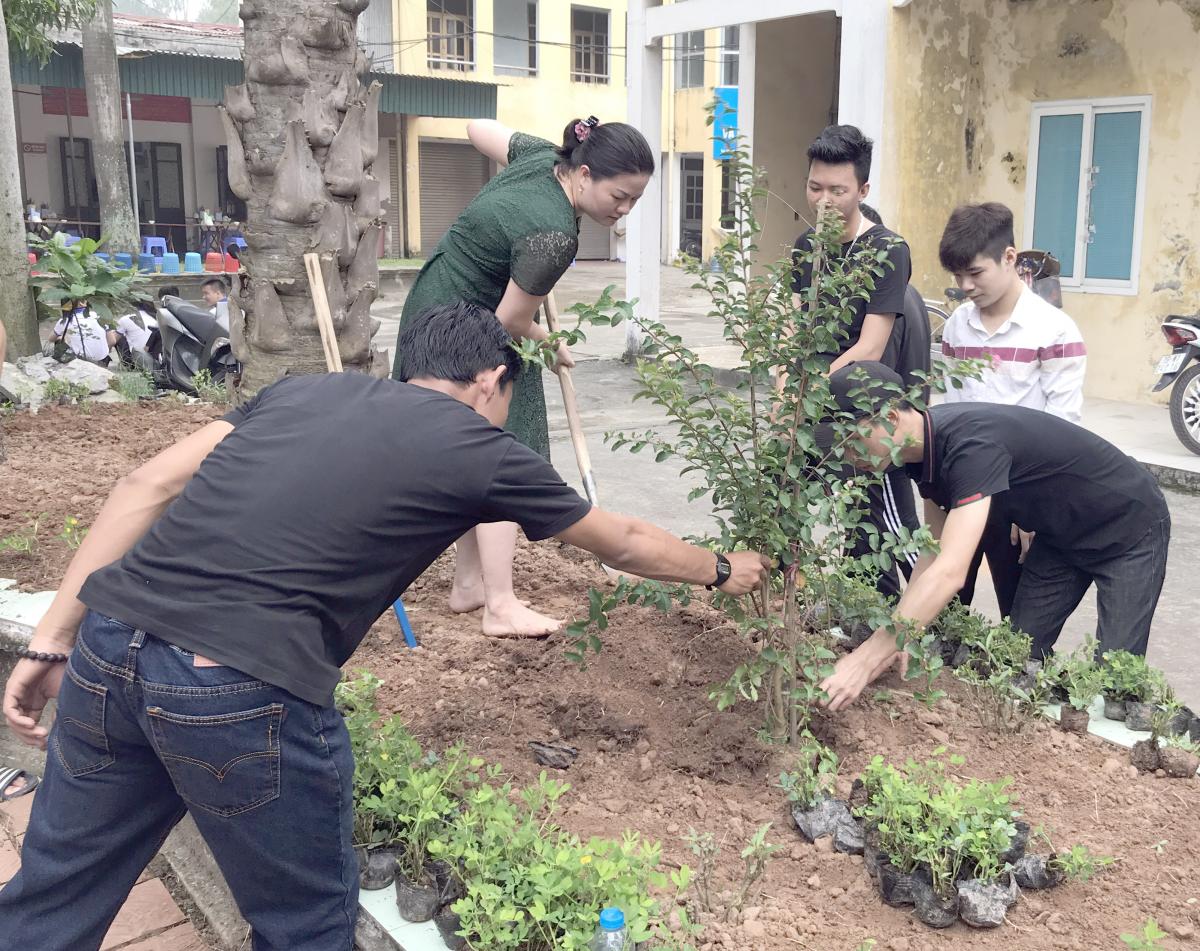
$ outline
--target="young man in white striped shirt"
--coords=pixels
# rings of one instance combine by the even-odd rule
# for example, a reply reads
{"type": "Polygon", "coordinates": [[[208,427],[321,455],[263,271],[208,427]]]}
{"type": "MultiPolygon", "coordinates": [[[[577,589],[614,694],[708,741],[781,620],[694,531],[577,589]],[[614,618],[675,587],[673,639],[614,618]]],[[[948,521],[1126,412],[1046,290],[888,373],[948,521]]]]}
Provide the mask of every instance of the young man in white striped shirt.
{"type": "MultiPolygon", "coordinates": [[[[1034,293],[1018,275],[1012,211],[1001,203],[959,206],[950,216],[939,245],[939,259],[969,300],[956,309],[943,328],[942,353],[948,370],[964,359],[990,359],[991,365],[978,380],[968,379],[946,391],[944,402],[985,402],[1023,406],[1044,411],[1073,423],[1080,423],[1087,350],[1076,323],[1066,314],[1034,293]]],[[[1001,614],[1008,617],[1031,535],[998,519],[988,524],[959,598],[966,605],[972,600],[978,566],[986,553],[1001,614]]]]}

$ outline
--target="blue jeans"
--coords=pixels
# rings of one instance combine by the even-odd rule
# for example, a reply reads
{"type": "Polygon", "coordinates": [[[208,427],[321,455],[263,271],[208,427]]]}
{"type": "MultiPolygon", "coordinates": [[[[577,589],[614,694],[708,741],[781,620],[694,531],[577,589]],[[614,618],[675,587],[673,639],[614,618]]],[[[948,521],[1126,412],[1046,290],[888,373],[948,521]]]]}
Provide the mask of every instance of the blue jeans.
{"type": "Polygon", "coordinates": [[[46,767],[22,846],[22,869],[0,893],[0,950],[81,951],[96,949],[139,875],[185,812],[191,813],[252,929],[255,951],[351,951],[357,910],[358,872],[352,845],[352,755],[346,727],[336,709],[318,707],[225,666],[195,666],[193,654],[120,622],[88,612],[66,670],[48,746],[46,767]]]}

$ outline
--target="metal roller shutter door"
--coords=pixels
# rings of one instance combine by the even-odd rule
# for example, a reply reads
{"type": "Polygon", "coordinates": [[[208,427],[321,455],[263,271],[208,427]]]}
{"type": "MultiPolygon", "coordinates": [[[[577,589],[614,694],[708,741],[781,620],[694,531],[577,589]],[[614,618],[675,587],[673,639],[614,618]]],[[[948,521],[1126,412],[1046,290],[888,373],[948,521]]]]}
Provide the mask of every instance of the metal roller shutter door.
{"type": "Polygon", "coordinates": [[[431,254],[441,238],[488,180],[488,163],[485,157],[468,144],[433,142],[420,142],[419,147],[420,183],[421,251],[427,256],[431,254]]]}
{"type": "Polygon", "coordinates": [[[611,230],[584,215],[580,220],[579,243],[577,258],[581,260],[609,260],[611,255],[610,248],[610,242],[611,230]]]}

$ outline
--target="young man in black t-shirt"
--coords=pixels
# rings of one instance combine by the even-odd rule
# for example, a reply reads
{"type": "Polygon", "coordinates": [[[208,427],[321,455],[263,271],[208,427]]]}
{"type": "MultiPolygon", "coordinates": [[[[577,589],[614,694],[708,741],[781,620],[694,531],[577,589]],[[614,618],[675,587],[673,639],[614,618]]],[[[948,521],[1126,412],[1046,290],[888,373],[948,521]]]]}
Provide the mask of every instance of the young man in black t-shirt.
{"type": "MultiPolygon", "coordinates": [[[[851,364],[833,376],[830,382],[842,411],[861,415],[848,393],[867,387],[874,421],[871,435],[847,450],[859,468],[871,469],[870,459],[890,457],[889,443],[900,447],[901,457],[924,497],[926,520],[941,544],[937,556],[922,556],[894,614],[924,628],[954,598],[962,585],[990,517],[998,513],[1006,524],[1017,524],[1032,535],[1013,603],[1012,624],[1032,637],[1035,656],[1051,652],[1065,622],[1093,583],[1097,588],[1099,644],[1103,650],[1122,649],[1144,655],[1164,577],[1170,533],[1170,515],[1161,491],[1146,468],[1094,433],[1049,414],[1024,407],[982,403],[942,404],[921,412],[896,401],[902,388],[898,375],[880,363],[851,364]]],[[[865,687],[898,658],[893,636],[882,628],[856,650],[839,661],[834,674],[823,683],[834,711],[853,701],[865,687]]],[[[832,434],[823,428],[817,434],[818,445],[829,446],[832,434]]]]}
{"type": "MultiPolygon", "coordinates": [[[[909,247],[902,238],[882,225],[873,209],[865,216],[861,207],[869,192],[873,142],[850,124],[825,128],[807,151],[810,165],[805,193],[814,216],[827,206],[836,209],[844,222],[841,257],[867,246],[887,252],[887,259],[872,291],[852,301],[853,312],[838,349],[827,354],[830,374],[855,361],[894,361],[899,354],[895,345],[890,346],[898,316],[905,313],[906,294],[912,271],[909,247]]],[[[868,489],[869,520],[879,531],[896,534],[902,527],[914,532],[919,526],[911,482],[901,469],[892,469],[868,489]]],[[[793,300],[798,319],[803,319],[803,293],[812,285],[812,264],[800,258],[812,249],[812,227],[799,236],[794,247],[793,300]]],[[[879,573],[876,586],[887,596],[899,595],[899,581],[895,567],[879,573]]],[[[859,532],[850,553],[856,556],[872,551],[868,535],[859,532]]],[[[915,562],[915,557],[899,565],[907,578],[915,562]]],[[[779,386],[787,375],[779,373],[779,386]]]]}
{"type": "Polygon", "coordinates": [[[0,893],[0,950],[79,951],[97,948],[138,875],[184,811],[191,813],[253,929],[255,947],[310,951],[352,948],[359,874],[352,844],[352,761],[347,730],[331,701],[341,669],[378,616],[457,538],[479,522],[516,521],[534,541],[553,536],[599,554],[606,563],[650,578],[707,584],[737,596],[760,585],[768,560],[748,551],[720,555],[685,543],[645,522],[595,509],[570,489],[544,459],[502,430],[520,361],[496,315],[472,304],[436,308],[407,325],[400,346],[403,383],[350,373],[286,378],[159,455],[117,484],[72,561],[58,593],[5,687],[4,712],[10,727],[25,743],[51,749],[23,843],[22,868],[0,893]],[[37,724],[48,701],[57,697],[57,718],[50,733],[37,724]]]}

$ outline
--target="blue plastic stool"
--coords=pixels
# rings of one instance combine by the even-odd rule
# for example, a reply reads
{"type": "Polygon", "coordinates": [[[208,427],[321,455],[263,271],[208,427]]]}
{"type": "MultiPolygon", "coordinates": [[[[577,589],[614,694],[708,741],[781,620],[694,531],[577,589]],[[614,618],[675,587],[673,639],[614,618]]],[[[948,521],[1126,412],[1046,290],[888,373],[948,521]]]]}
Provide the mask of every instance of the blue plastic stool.
{"type": "Polygon", "coordinates": [[[393,604],[393,608],[408,647],[415,648],[419,646],[412,629],[401,599],[397,599],[393,604]]]}
{"type": "Polygon", "coordinates": [[[142,246],[142,253],[160,257],[164,256],[167,252],[167,243],[165,238],[156,236],[144,236],[142,246]]]}
{"type": "Polygon", "coordinates": [[[116,267],[124,269],[133,269],[133,258],[130,253],[116,253],[113,257],[113,262],[116,267]]]}
{"type": "Polygon", "coordinates": [[[184,260],[184,273],[203,273],[203,266],[201,256],[198,252],[186,252],[184,260]]]}
{"type": "Polygon", "coordinates": [[[223,242],[222,253],[228,253],[230,247],[238,247],[239,253],[247,247],[246,242],[242,236],[237,235],[235,236],[227,236],[223,242]]]}
{"type": "Polygon", "coordinates": [[[96,258],[104,262],[108,262],[110,259],[110,255],[105,252],[96,252],[95,255],[96,258]]]}
{"type": "Polygon", "coordinates": [[[161,261],[162,263],[162,274],[178,275],[181,271],[180,260],[178,254],[172,252],[168,252],[163,254],[161,261]]]}
{"type": "Polygon", "coordinates": [[[68,233],[64,236],[64,247],[70,247],[80,242],[81,240],[80,236],[68,233]]]}
{"type": "Polygon", "coordinates": [[[138,256],[138,271],[154,273],[157,269],[157,264],[158,260],[152,253],[143,253],[138,256]]]}

